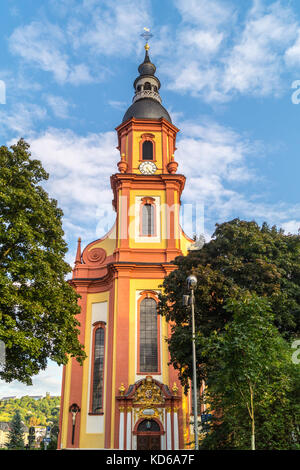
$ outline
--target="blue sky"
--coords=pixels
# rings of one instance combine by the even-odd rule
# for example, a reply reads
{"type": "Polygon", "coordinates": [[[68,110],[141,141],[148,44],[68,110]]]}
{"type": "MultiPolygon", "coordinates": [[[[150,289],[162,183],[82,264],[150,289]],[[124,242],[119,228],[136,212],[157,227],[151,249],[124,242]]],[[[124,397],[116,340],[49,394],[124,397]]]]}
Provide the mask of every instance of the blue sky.
{"type": "MultiPolygon", "coordinates": [[[[65,0],[3,0],[0,4],[0,80],[6,84],[6,104],[0,104],[0,145],[13,143],[22,135],[31,145],[32,154],[42,161],[50,176],[46,186],[51,196],[57,199],[64,212],[64,229],[69,248],[67,260],[73,263],[76,239],[81,235],[84,245],[102,235],[113,222],[109,176],[116,171],[118,157],[115,127],[120,124],[133,95],[133,82],[137,75],[137,68],[144,56],[143,41],[140,36],[144,26],[150,27],[154,35],[151,41],[150,57],[157,66],[157,75],[162,82],[161,93],[164,106],[168,109],[176,126],[180,128],[175,156],[180,165],[178,171],[188,176],[183,198],[184,203],[197,202],[204,207],[206,237],[211,236],[215,224],[235,217],[278,225],[295,234],[300,226],[299,180],[300,168],[299,142],[300,105],[292,103],[293,82],[300,79],[300,5],[298,1],[228,0],[65,0]]],[[[34,380],[34,387],[29,388],[17,383],[1,385],[0,395],[60,393],[61,370],[51,363],[49,368],[34,380]]]]}

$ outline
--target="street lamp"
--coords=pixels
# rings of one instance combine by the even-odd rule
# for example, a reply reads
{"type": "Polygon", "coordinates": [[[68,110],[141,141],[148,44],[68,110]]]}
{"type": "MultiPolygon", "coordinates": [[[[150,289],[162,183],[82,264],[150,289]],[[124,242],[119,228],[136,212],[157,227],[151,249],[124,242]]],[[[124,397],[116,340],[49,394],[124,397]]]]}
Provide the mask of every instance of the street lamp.
{"type": "Polygon", "coordinates": [[[184,301],[184,305],[191,305],[192,317],[192,341],[193,363],[193,391],[194,425],[195,446],[195,450],[198,450],[199,446],[198,437],[198,420],[197,397],[197,387],[196,364],[196,357],[195,334],[195,315],[194,311],[195,301],[194,290],[197,284],[197,279],[195,275],[190,275],[187,279],[187,284],[190,291],[190,296],[184,296],[183,303],[184,301]]]}

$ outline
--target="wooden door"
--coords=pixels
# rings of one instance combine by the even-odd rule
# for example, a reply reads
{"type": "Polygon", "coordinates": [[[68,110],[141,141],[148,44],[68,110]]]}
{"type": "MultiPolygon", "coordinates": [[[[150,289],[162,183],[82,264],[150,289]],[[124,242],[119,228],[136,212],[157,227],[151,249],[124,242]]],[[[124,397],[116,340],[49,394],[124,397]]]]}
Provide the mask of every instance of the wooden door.
{"type": "Polygon", "coordinates": [[[160,450],[160,435],[138,435],[137,438],[137,450],[160,450]]]}

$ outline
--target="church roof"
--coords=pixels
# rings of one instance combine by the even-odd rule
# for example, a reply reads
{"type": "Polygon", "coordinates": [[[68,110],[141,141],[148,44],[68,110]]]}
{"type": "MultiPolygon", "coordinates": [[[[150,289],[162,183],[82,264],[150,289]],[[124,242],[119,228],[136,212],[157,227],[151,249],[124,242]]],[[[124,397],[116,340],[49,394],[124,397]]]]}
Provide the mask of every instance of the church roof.
{"type": "Polygon", "coordinates": [[[123,122],[124,122],[133,117],[137,119],[158,119],[163,118],[167,120],[172,124],[171,118],[167,110],[157,101],[153,99],[149,98],[142,98],[131,105],[126,112],[123,118],[123,122]]]}

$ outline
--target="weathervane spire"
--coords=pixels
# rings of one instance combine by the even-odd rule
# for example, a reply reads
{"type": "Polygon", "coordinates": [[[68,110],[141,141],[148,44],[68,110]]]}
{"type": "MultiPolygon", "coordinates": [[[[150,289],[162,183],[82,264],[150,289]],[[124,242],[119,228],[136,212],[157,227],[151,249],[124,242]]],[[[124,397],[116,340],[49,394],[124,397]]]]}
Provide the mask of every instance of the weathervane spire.
{"type": "Polygon", "coordinates": [[[148,51],[150,47],[148,43],[149,39],[150,39],[154,36],[153,35],[150,31],[150,28],[144,27],[144,32],[139,36],[143,37],[146,43],[144,47],[145,47],[146,51],[148,51]]]}

